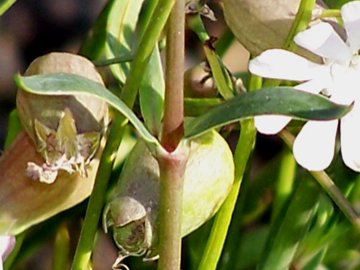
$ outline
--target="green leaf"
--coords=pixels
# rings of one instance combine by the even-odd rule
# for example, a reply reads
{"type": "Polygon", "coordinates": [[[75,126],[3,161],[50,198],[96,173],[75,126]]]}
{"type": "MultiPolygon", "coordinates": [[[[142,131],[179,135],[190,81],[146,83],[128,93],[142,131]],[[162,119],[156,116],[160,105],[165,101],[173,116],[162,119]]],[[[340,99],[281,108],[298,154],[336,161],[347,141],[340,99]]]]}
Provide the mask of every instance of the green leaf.
{"type": "Polygon", "coordinates": [[[209,63],[215,83],[221,96],[228,100],[234,97],[236,90],[235,92],[234,84],[229,71],[226,68],[214,50],[209,44],[205,44],[204,49],[208,63],[209,63]]]}
{"type": "Polygon", "coordinates": [[[161,122],[163,115],[163,107],[164,101],[165,85],[161,61],[160,54],[157,44],[150,58],[146,69],[144,73],[139,91],[140,106],[143,117],[146,125],[153,134],[158,135],[160,131],[161,127],[161,122]]]}
{"type": "Polygon", "coordinates": [[[15,80],[19,88],[31,93],[43,95],[61,95],[84,94],[93,95],[107,102],[127,118],[132,123],[144,140],[151,144],[159,144],[156,138],[152,136],[140,120],[136,116],[126,105],[126,104],[115,95],[101,85],[93,81],[78,75],[61,73],[55,74],[28,76],[15,75],[15,80]]]}
{"type": "MultiPolygon", "coordinates": [[[[125,55],[131,55],[135,34],[135,29],[143,2],[143,0],[117,0],[112,5],[109,15],[106,28],[107,34],[106,41],[105,54],[107,59],[110,59],[125,55]]],[[[114,76],[121,82],[124,83],[130,68],[130,63],[122,63],[122,64],[110,66],[114,76]]]]}
{"type": "Polygon", "coordinates": [[[319,195],[319,189],[309,176],[308,177],[299,182],[295,191],[292,197],[271,227],[268,238],[262,253],[261,259],[257,268],[259,270],[274,270],[272,269],[282,270],[291,269],[291,265],[296,251],[300,242],[306,234],[308,230],[317,207],[317,202],[319,195]]]}
{"type": "Polygon", "coordinates": [[[189,116],[193,117],[201,115],[208,111],[215,106],[220,104],[223,103],[223,99],[219,98],[185,98],[184,100],[184,104],[185,116],[189,116]]]}
{"type": "Polygon", "coordinates": [[[0,16],[4,14],[16,1],[17,0],[1,0],[0,3],[0,16]]]}
{"type": "Polygon", "coordinates": [[[108,20],[114,4],[118,0],[109,0],[101,12],[96,21],[89,32],[85,40],[82,44],[79,54],[83,55],[90,59],[95,60],[99,58],[105,46],[106,39],[107,33],[107,28],[106,28],[108,20]]]}
{"type": "Polygon", "coordinates": [[[197,34],[199,38],[204,44],[204,51],[208,62],[211,69],[213,78],[220,94],[226,99],[231,99],[235,94],[235,89],[233,81],[230,73],[226,68],[222,62],[220,58],[216,53],[211,42],[212,42],[199,15],[189,17],[189,27],[197,34]]]}
{"type": "Polygon", "coordinates": [[[220,105],[213,108],[203,115],[191,121],[187,126],[185,130],[185,137],[189,138],[197,136],[211,129],[219,127],[227,124],[258,115],[286,115],[296,119],[309,120],[327,120],[339,118],[346,114],[353,106],[346,106],[333,103],[328,99],[324,97],[297,90],[290,87],[275,87],[273,88],[268,88],[257,91],[247,93],[236,97],[220,105]]]}

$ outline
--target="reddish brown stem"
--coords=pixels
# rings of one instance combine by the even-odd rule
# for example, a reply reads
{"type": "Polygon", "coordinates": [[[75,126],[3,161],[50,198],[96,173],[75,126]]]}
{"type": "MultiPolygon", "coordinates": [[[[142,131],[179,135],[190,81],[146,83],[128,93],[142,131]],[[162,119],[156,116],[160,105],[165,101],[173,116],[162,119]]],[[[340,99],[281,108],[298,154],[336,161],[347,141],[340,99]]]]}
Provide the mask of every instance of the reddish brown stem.
{"type": "Polygon", "coordinates": [[[185,5],[184,0],[177,0],[169,19],[168,26],[167,39],[166,62],[165,101],[164,119],[161,142],[165,149],[166,149],[170,152],[176,148],[184,133],[183,126],[183,86],[184,52],[184,45],[185,5]]]}

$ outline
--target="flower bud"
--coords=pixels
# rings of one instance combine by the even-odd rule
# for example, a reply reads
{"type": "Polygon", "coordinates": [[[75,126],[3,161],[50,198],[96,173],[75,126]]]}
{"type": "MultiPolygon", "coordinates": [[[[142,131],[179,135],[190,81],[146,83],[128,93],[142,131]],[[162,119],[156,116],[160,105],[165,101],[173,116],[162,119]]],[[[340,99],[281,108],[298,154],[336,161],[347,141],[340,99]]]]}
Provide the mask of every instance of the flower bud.
{"type": "MultiPolygon", "coordinates": [[[[158,255],[158,233],[159,191],[160,180],[158,163],[148,149],[144,141],[139,141],[128,157],[117,185],[105,209],[103,216],[104,231],[111,230],[116,244],[120,248],[118,262],[125,257],[145,255],[144,260],[156,259],[158,255]]],[[[225,140],[215,131],[211,131],[191,141],[189,158],[185,168],[182,214],[182,237],[195,230],[215,214],[226,197],[232,185],[234,178],[234,167],[232,154],[225,140]]]]}
{"type": "MultiPolygon", "coordinates": [[[[84,94],[51,96],[34,94],[19,90],[17,93],[17,108],[23,127],[34,143],[38,152],[41,154],[45,162],[41,164],[30,162],[27,171],[29,176],[34,179],[38,179],[42,182],[51,183],[56,180],[59,170],[63,170],[69,173],[79,172],[82,176],[86,176],[87,172],[86,167],[98,149],[101,137],[104,133],[108,120],[108,106],[105,102],[95,97],[84,94]]],[[[81,75],[98,83],[103,84],[102,79],[92,63],[84,57],[68,53],[50,53],[34,60],[26,70],[25,75],[47,74],[58,73],[67,73],[81,75]]]]}

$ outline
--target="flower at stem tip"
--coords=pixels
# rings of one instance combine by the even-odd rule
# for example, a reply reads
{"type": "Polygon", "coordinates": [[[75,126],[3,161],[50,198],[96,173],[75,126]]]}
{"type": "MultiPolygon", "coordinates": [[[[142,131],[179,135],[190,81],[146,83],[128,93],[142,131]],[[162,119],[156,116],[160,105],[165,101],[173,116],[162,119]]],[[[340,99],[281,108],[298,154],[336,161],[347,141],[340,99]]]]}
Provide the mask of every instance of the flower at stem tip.
{"type": "MultiPolygon", "coordinates": [[[[291,52],[280,49],[269,49],[249,62],[249,69],[251,73],[268,78],[298,81],[302,82],[295,87],[295,89],[313,93],[320,93],[326,96],[333,102],[348,105],[353,104],[353,110],[339,120],[319,121],[308,121],[301,130],[295,140],[293,150],[295,158],[300,165],[309,170],[317,171],[326,169],[330,164],[334,155],[337,128],[340,121],[340,132],[341,152],[344,163],[354,171],[360,172],[360,58],[360,1],[353,1],[342,6],[341,13],[344,29],[340,29],[346,33],[346,38],[342,38],[329,23],[321,22],[312,26],[308,29],[297,34],[294,39],[296,44],[323,58],[323,63],[318,64],[291,52]]],[[[255,124],[259,132],[266,134],[276,134],[287,125],[291,118],[286,116],[264,115],[255,118],[255,124]]]]}
{"type": "Polygon", "coordinates": [[[15,238],[14,236],[2,235],[0,237],[0,270],[3,270],[3,263],[4,261],[11,252],[13,249],[15,245],[15,238]]]}

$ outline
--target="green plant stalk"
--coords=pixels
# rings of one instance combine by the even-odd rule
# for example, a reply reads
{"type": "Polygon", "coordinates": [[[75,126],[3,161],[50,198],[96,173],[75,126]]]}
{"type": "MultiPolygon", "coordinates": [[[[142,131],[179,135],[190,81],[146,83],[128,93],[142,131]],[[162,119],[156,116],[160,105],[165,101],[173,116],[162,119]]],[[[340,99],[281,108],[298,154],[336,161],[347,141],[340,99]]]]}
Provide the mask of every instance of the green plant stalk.
{"type": "MultiPolygon", "coordinates": [[[[283,44],[282,48],[290,51],[294,51],[298,45],[294,42],[294,38],[297,33],[306,29],[307,28],[312,17],[312,12],[316,2],[316,0],[301,0],[299,8],[286,39],[285,43],[283,44]]],[[[280,84],[280,80],[276,79],[266,79],[263,86],[266,87],[277,86],[280,84]]]]}
{"type": "MultiPolygon", "coordinates": [[[[246,203],[249,197],[250,178],[249,174],[251,170],[251,165],[249,161],[244,173],[243,178],[241,185],[241,194],[239,190],[238,196],[233,212],[227,233],[231,237],[227,237],[224,244],[221,256],[217,265],[218,269],[226,270],[230,270],[234,269],[234,262],[239,261],[239,263],[244,263],[243,259],[241,262],[237,259],[239,258],[240,243],[242,243],[246,237],[240,229],[243,225],[245,213],[244,214],[245,207],[247,207],[246,203]]],[[[257,215],[257,213],[254,214],[257,215]]]]}
{"type": "MultiPolygon", "coordinates": [[[[240,137],[237,144],[234,156],[235,172],[234,183],[228,196],[216,216],[214,222],[206,247],[198,268],[200,270],[215,270],[221,255],[233,213],[240,190],[246,167],[254,147],[256,136],[256,131],[253,119],[250,119],[241,121],[241,130],[240,137]]],[[[261,87],[261,78],[254,76],[250,77],[249,89],[254,90],[261,87]]]]}
{"type": "Polygon", "coordinates": [[[252,152],[255,142],[256,131],[254,125],[253,120],[243,120],[241,123],[241,132],[234,156],[235,168],[235,177],[233,186],[228,196],[216,216],[214,222],[203,256],[198,269],[201,270],[215,270],[221,255],[221,254],[233,213],[240,189],[248,160],[252,152]]]}
{"type": "Polygon", "coordinates": [[[94,65],[98,67],[105,66],[113,65],[115,64],[119,64],[127,62],[131,62],[133,58],[131,55],[120,55],[120,56],[113,58],[109,59],[105,59],[97,60],[93,61],[94,65]]]}
{"type": "Polygon", "coordinates": [[[226,29],[220,38],[216,41],[215,46],[215,50],[217,53],[219,57],[223,57],[227,51],[231,46],[233,43],[235,38],[233,33],[232,33],[230,29],[226,29]]]}
{"type": "Polygon", "coordinates": [[[63,223],[58,229],[56,234],[54,246],[54,250],[53,265],[52,269],[55,270],[60,270],[67,269],[69,261],[70,247],[70,238],[68,229],[65,223],[63,223]]]}
{"type": "Polygon", "coordinates": [[[142,14],[141,19],[140,25],[141,27],[139,30],[139,34],[140,40],[142,39],[146,29],[148,29],[147,28],[156,9],[159,0],[149,0],[151,1],[147,1],[147,5],[146,8],[142,14]]]}
{"type": "MultiPolygon", "coordinates": [[[[72,270],[84,270],[88,268],[92,249],[103,205],[105,201],[105,196],[117,150],[121,142],[124,131],[127,121],[122,115],[115,114],[112,126],[108,138],[99,166],[93,191],[90,197],[83,226],[77,248],[75,254],[72,266],[72,270]]],[[[140,43],[138,52],[134,57],[130,72],[124,86],[121,97],[128,106],[132,107],[135,101],[140,83],[141,74],[145,68],[148,60],[157,41],[165,25],[175,0],[159,0],[156,15],[152,19],[148,26],[149,31],[146,31],[140,43]]]]}
{"type": "MultiPolygon", "coordinates": [[[[328,195],[335,203],[343,213],[358,231],[360,231],[360,217],[349,201],[346,198],[325,171],[308,171],[315,179],[325,191],[328,195]]],[[[288,146],[291,150],[295,138],[289,131],[283,130],[280,134],[281,137],[288,146]]]]}
{"type": "Polygon", "coordinates": [[[217,54],[214,50],[210,37],[207,32],[200,16],[201,15],[197,15],[189,18],[189,26],[197,35],[200,41],[204,43],[204,52],[207,60],[211,68],[214,81],[219,92],[225,99],[231,99],[234,95],[234,94],[228,72],[223,66],[220,61],[217,54]]]}
{"type": "Polygon", "coordinates": [[[181,262],[181,228],[183,183],[184,181],[185,167],[188,155],[186,149],[182,147],[176,149],[184,134],[184,130],[183,123],[184,119],[183,96],[183,79],[185,43],[185,0],[177,0],[169,17],[167,33],[166,62],[164,117],[162,131],[161,144],[168,151],[158,157],[160,172],[160,198],[159,223],[159,259],[158,270],[179,270],[181,262]]]}
{"type": "Polygon", "coordinates": [[[123,125],[125,125],[123,117],[117,114],[109,134],[106,146],[101,159],[97,173],[93,191],[90,197],[83,225],[72,265],[72,270],[87,270],[89,267],[89,263],[96,233],[103,205],[105,201],[105,196],[113,165],[116,156],[115,154],[122,139],[124,130],[123,125]]]}
{"type": "Polygon", "coordinates": [[[277,180],[274,202],[273,203],[272,218],[272,222],[280,212],[284,204],[291,193],[292,192],[295,175],[296,169],[296,162],[291,151],[285,148],[281,155],[280,167],[279,176],[277,180]]]}
{"type": "Polygon", "coordinates": [[[327,18],[334,17],[341,20],[341,14],[339,9],[327,9],[323,11],[322,12],[319,16],[320,20],[321,19],[327,18]]]}
{"type": "Polygon", "coordinates": [[[134,104],[137,95],[137,91],[139,87],[140,83],[140,78],[142,78],[143,72],[147,64],[155,45],[158,41],[159,38],[168,18],[174,4],[176,0],[158,0],[158,3],[151,20],[144,31],[144,34],[139,44],[137,53],[131,65],[131,69],[125,83],[122,93],[121,98],[128,104],[134,104]]]}
{"type": "Polygon", "coordinates": [[[293,40],[295,35],[299,32],[305,30],[308,26],[308,25],[311,20],[312,16],[312,12],[314,8],[316,1],[317,0],[301,0],[299,8],[294,21],[289,32],[286,40],[283,46],[284,49],[290,50],[294,50],[297,46],[293,40]]]}

